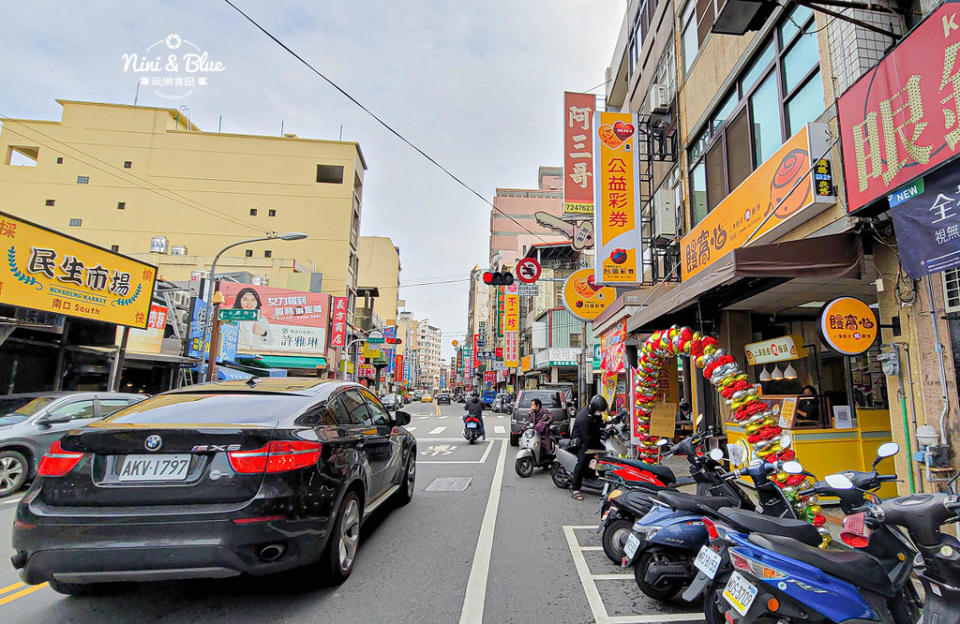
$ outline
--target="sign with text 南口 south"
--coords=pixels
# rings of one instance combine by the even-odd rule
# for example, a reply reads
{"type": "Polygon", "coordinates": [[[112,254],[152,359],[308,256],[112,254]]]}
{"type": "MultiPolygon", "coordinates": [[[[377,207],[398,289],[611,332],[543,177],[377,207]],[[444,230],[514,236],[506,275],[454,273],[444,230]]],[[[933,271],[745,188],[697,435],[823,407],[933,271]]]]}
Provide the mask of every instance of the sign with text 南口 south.
{"type": "Polygon", "coordinates": [[[916,27],[882,60],[838,98],[838,116],[841,139],[848,212],[853,213],[867,206],[960,153],[960,31],[960,2],[947,2],[929,15],[916,27]]]}
{"type": "Polygon", "coordinates": [[[564,205],[564,214],[581,214],[592,215],[594,211],[593,174],[593,152],[592,129],[596,104],[596,95],[589,94],[564,92],[564,181],[563,185],[564,205]]]}
{"type": "Polygon", "coordinates": [[[7,258],[0,274],[0,303],[4,304],[144,329],[147,327],[157,270],[154,266],[120,255],[5,213],[0,213],[0,247],[7,258]]]}

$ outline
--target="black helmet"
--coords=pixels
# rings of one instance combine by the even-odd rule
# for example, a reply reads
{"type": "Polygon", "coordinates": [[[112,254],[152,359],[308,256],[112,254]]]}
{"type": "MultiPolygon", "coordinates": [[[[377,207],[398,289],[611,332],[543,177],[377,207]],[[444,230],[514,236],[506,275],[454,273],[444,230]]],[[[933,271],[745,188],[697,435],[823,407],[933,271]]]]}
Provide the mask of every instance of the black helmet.
{"type": "Polygon", "coordinates": [[[685,411],[690,410],[691,408],[690,404],[686,401],[684,400],[679,402],[679,409],[685,411]]]}
{"type": "Polygon", "coordinates": [[[589,409],[590,413],[594,413],[598,412],[602,413],[608,411],[608,404],[605,398],[601,395],[596,395],[591,398],[589,405],[589,409]]]}
{"type": "Polygon", "coordinates": [[[475,390],[474,390],[470,392],[470,397],[473,398],[478,398],[478,392],[475,390]]]}

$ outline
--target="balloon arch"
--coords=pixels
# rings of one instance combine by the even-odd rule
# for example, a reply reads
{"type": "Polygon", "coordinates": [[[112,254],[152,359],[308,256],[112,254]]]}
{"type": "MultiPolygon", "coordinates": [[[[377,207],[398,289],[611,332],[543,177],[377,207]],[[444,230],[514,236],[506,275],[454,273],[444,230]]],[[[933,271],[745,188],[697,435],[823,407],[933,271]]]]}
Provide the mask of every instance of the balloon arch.
{"type": "MultiPolygon", "coordinates": [[[[687,356],[716,389],[731,409],[732,419],[744,427],[753,454],[759,459],[770,462],[795,459],[795,453],[790,447],[792,438],[779,427],[779,409],[771,407],[757,395],[756,389],[734,358],[719,347],[717,338],[693,331],[690,327],[673,326],[668,329],[656,331],[644,342],[638,358],[638,366],[635,372],[635,416],[638,423],[639,455],[646,463],[658,463],[657,436],[650,435],[650,413],[660,391],[659,378],[665,363],[679,356],[687,356]]],[[[800,497],[799,492],[813,485],[803,474],[795,475],[780,471],[770,477],[782,490],[797,512],[797,516],[821,528],[827,521],[815,496],[800,497]]]]}

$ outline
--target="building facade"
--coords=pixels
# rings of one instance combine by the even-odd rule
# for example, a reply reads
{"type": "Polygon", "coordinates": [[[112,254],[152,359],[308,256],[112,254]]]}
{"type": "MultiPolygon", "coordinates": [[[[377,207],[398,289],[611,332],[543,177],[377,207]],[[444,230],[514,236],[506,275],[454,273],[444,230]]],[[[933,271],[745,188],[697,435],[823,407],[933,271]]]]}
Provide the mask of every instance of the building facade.
{"type": "Polygon", "coordinates": [[[389,237],[360,236],[359,241],[359,266],[358,285],[362,287],[377,287],[379,294],[374,303],[374,312],[389,325],[397,318],[398,292],[401,266],[399,249],[389,237]]]}
{"type": "Polygon", "coordinates": [[[441,350],[441,330],[429,324],[429,320],[425,319],[418,323],[418,365],[421,385],[431,388],[439,388],[440,376],[440,369],[442,365],[441,350]]]}

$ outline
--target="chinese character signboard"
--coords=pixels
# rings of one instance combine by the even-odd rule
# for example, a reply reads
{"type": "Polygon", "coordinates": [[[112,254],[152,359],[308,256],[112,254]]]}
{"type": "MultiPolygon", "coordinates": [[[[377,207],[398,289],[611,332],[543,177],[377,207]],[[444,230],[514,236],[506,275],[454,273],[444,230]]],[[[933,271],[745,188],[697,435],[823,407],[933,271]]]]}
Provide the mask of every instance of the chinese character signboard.
{"type": "Polygon", "coordinates": [[[592,269],[581,269],[570,275],[564,286],[564,302],[568,310],[577,318],[584,321],[590,321],[598,317],[616,298],[616,292],[614,288],[609,286],[599,287],[594,284],[594,273],[592,269]]]}
{"type": "Polygon", "coordinates": [[[825,343],[832,349],[840,354],[849,356],[863,354],[874,344],[879,332],[877,317],[872,309],[860,300],[852,297],[841,297],[828,302],[821,310],[819,320],[820,333],[825,343]]]}
{"type": "Polygon", "coordinates": [[[950,164],[918,180],[908,188],[890,196],[891,213],[896,233],[899,252],[903,267],[910,278],[919,279],[925,275],[960,266],[960,167],[950,164]]]}
{"type": "Polygon", "coordinates": [[[593,143],[591,139],[596,97],[594,95],[577,93],[564,92],[564,182],[563,186],[564,200],[564,214],[585,214],[592,215],[594,211],[593,198],[593,143]]]}
{"type": "Polygon", "coordinates": [[[807,357],[808,353],[803,344],[803,336],[795,335],[789,335],[745,345],[746,360],[748,365],[758,365],[793,360],[807,357]]]}
{"type": "MultiPolygon", "coordinates": [[[[152,304],[150,310],[146,329],[130,329],[126,348],[128,352],[145,353],[160,353],[162,349],[162,342],[167,320],[168,309],[164,306],[152,304]]],[[[117,328],[117,344],[120,344],[123,329],[117,328]]]]}
{"type": "Polygon", "coordinates": [[[957,62],[960,49],[960,5],[948,1],[928,16],[882,60],[865,74],[838,99],[838,111],[848,212],[855,212],[956,156],[960,147],[960,66],[957,62]]]}
{"type": "Polygon", "coordinates": [[[640,238],[640,210],[637,195],[637,141],[634,115],[627,113],[597,112],[595,119],[596,181],[595,188],[596,207],[595,212],[596,283],[615,285],[634,285],[642,281],[640,258],[642,254],[640,238]]]}
{"type": "Polygon", "coordinates": [[[837,201],[832,194],[829,163],[820,157],[828,150],[830,135],[826,124],[811,123],[799,131],[779,148],[777,152],[761,165],[681,239],[681,261],[683,281],[691,278],[731,251],[747,243],[756,244],[775,239],[817,215],[837,201]],[[812,159],[818,160],[811,168],[812,159]]]}
{"type": "Polygon", "coordinates": [[[404,357],[403,354],[397,354],[396,358],[395,373],[395,380],[398,384],[404,380],[410,377],[405,377],[404,372],[404,368],[403,361],[404,357]]]}
{"type": "Polygon", "coordinates": [[[4,267],[0,273],[0,303],[9,305],[140,328],[147,328],[157,269],[151,265],[111,252],[7,214],[0,212],[0,247],[5,257],[4,267]]]}
{"type": "Polygon", "coordinates": [[[332,297],[332,307],[330,345],[332,347],[344,347],[346,343],[346,332],[348,297],[332,297]]]}
{"type": "MultiPolygon", "coordinates": [[[[206,302],[196,297],[193,302],[193,307],[187,352],[188,357],[197,358],[207,362],[209,351],[209,345],[205,340],[207,329],[207,319],[206,302]]],[[[236,359],[239,334],[239,324],[223,323],[220,328],[219,347],[216,362],[230,362],[236,359]]]]}
{"type": "Polygon", "coordinates": [[[505,367],[514,367],[519,366],[519,306],[518,283],[503,287],[505,291],[504,314],[504,341],[503,354],[505,367]]]}
{"type": "Polygon", "coordinates": [[[259,310],[259,319],[255,321],[238,321],[239,331],[238,350],[243,353],[270,354],[326,354],[329,295],[261,286],[225,282],[219,286],[225,297],[224,308],[259,310]]]}

